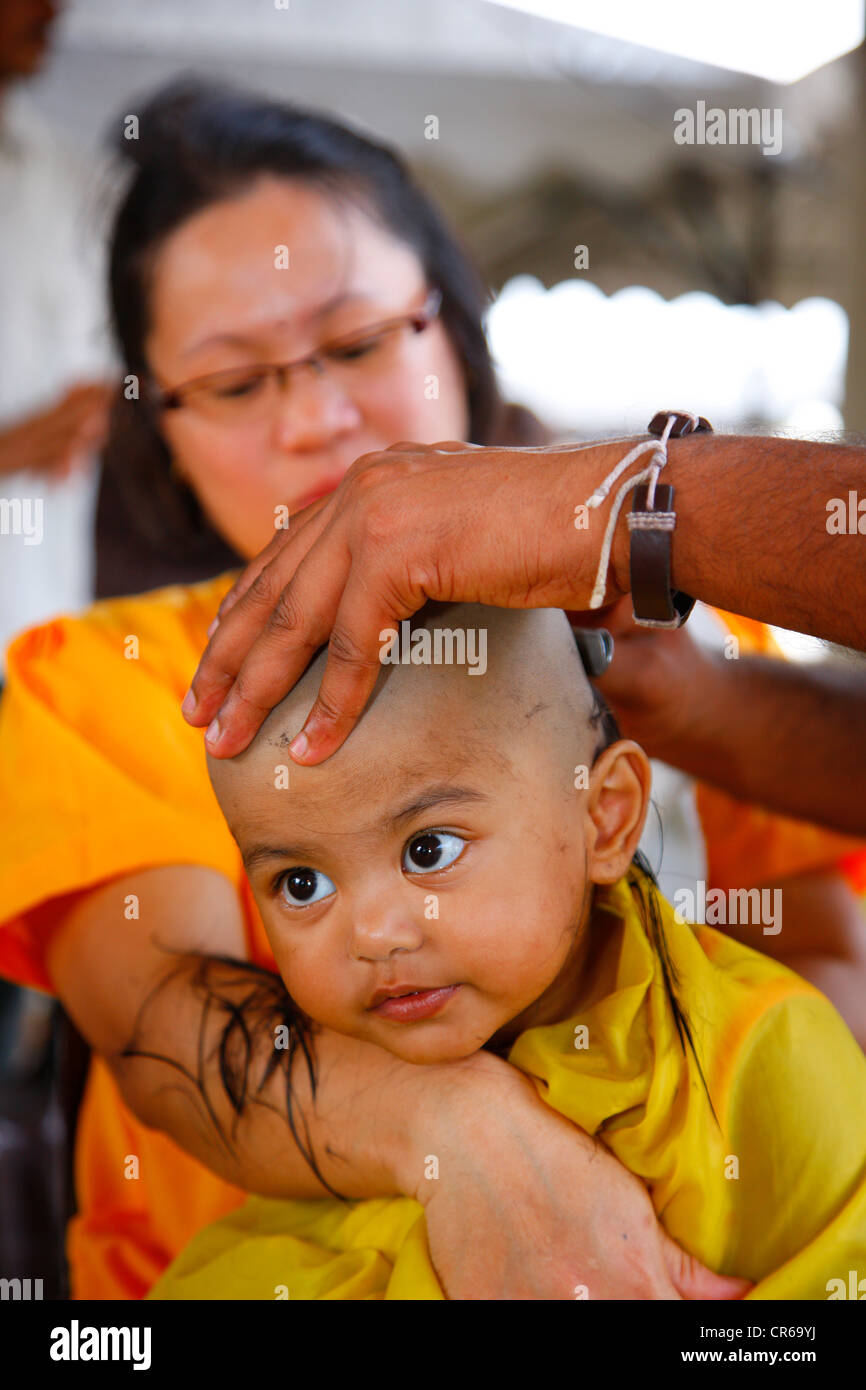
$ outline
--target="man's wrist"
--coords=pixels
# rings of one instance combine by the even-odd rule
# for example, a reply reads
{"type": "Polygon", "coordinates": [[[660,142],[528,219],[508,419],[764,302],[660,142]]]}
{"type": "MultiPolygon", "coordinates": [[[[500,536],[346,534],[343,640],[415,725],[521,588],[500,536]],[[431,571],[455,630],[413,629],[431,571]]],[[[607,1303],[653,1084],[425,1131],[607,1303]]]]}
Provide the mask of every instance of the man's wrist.
{"type": "MultiPolygon", "coordinates": [[[[667,462],[659,480],[674,487],[674,508],[677,514],[677,521],[671,540],[671,553],[672,587],[677,589],[676,566],[678,543],[690,518],[682,515],[684,509],[687,514],[694,503],[694,492],[687,480],[690,462],[695,467],[704,458],[704,449],[712,449],[716,436],[701,434],[669,439],[667,445],[667,462]],[[690,495],[688,504],[684,494],[688,488],[690,495]]],[[[615,589],[614,599],[631,592],[631,533],[628,526],[628,517],[633,501],[633,493],[625,497],[617,522],[611,548],[608,576],[609,587],[615,589]]],[[[645,458],[637,461],[627,476],[634,476],[646,462],[645,458]]],[[[623,458],[628,447],[628,441],[617,446],[623,452],[618,456],[623,458]]],[[[612,495],[616,494],[624,479],[620,479],[612,489],[612,495]]],[[[605,525],[610,511],[605,508],[605,525]]]]}

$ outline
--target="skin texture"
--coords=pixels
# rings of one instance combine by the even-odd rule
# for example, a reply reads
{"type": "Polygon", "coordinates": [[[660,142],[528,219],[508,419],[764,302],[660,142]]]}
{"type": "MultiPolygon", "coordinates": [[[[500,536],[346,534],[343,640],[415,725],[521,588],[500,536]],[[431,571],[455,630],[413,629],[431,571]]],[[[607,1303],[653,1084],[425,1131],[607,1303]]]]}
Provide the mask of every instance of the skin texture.
{"type": "Polygon", "coordinates": [[[460,665],[385,665],[367,714],[350,742],[323,768],[294,769],[288,790],[275,775],[315,693],[323,656],[268,720],[250,750],[232,762],[209,761],[215,791],[242,852],[278,965],[293,999],[312,1019],[419,1064],[459,1060],[491,1040],[501,1047],[529,1026],[561,1019],[577,995],[594,883],[614,883],[627,869],[643,827],[650,781],[648,761],[638,745],[620,741],[595,758],[599,736],[590,723],[592,700],[566,617],[558,609],[521,613],[469,605],[432,612],[422,626],[485,630],[488,668],[476,677],[460,665]],[[461,986],[440,1015],[408,1024],[387,1018],[371,1007],[376,989],[397,985],[412,989],[461,986]],[[289,872],[298,866],[314,869],[313,901],[305,903],[290,891],[289,872]],[[412,846],[439,832],[437,867],[412,859],[412,846]],[[425,797],[434,786],[447,795],[391,824],[394,813],[425,797]],[[574,768],[593,766],[589,789],[574,790],[574,768]],[[438,917],[426,910],[434,893],[438,917]]]}
{"type": "Polygon", "coordinates": [[[817,821],[843,833],[858,834],[865,830],[860,777],[848,775],[851,768],[866,767],[866,721],[861,717],[866,690],[866,667],[854,660],[813,668],[762,656],[741,656],[734,662],[704,650],[693,640],[688,624],[679,630],[658,632],[635,625],[629,600],[625,598],[604,613],[603,623],[615,639],[615,660],[597,684],[617,715],[621,728],[653,755],[746,801],[761,803],[790,816],[817,821]],[[693,695],[687,702],[678,698],[678,691],[687,688],[693,695]],[[736,705],[736,722],[729,716],[736,705]]]}

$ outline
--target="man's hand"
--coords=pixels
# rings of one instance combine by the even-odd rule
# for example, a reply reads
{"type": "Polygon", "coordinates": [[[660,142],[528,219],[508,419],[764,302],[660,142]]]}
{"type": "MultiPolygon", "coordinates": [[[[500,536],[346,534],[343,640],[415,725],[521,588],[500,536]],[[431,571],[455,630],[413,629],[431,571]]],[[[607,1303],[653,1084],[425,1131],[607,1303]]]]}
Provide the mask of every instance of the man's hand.
{"type": "Polygon", "coordinates": [[[300,677],[316,650],[329,641],[329,656],[318,697],[290,754],[299,763],[316,764],[337,750],[359,718],[380,673],[381,632],[416,613],[428,599],[515,608],[587,606],[591,594],[608,508],[591,513],[590,532],[574,529],[575,508],[589,497],[622,443],[571,450],[488,449],[450,441],[433,445],[401,444],[357,460],[331,496],[313,504],[248,567],[219,609],[219,621],[184,703],[184,715],[197,727],[217,719],[208,734],[208,749],[218,757],[231,757],[246,748],[265,717],[300,677]]]}
{"type": "Polygon", "coordinates": [[[431,1091],[430,1125],[416,1159],[414,1188],[402,1177],[403,1187],[424,1204],[431,1260],[448,1297],[461,1300],[686,1299],[726,1300],[742,1297],[751,1286],[747,1281],[717,1276],[677,1246],[658,1223],[646,1189],[607,1149],[540,1101],[533,1084],[523,1075],[489,1054],[480,1053],[443,1102],[449,1123],[442,1125],[443,1108],[435,1101],[437,1079],[431,1091]],[[422,1152],[438,1156],[438,1178],[424,1177],[422,1152]]]}
{"type": "Polygon", "coordinates": [[[94,451],[100,447],[106,435],[110,388],[102,383],[83,383],[71,387],[50,407],[29,416],[15,424],[0,430],[0,475],[21,471],[45,475],[53,479],[65,478],[94,451]]]}

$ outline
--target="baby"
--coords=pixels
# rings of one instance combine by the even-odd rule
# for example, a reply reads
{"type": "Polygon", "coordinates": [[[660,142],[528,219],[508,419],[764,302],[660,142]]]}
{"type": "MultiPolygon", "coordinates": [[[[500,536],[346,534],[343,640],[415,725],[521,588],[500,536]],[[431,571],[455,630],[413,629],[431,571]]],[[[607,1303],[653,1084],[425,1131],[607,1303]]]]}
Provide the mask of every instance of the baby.
{"type": "MultiPolygon", "coordinates": [[[[681,924],[635,857],[650,794],[649,762],[638,744],[619,738],[585,676],[566,617],[560,610],[509,611],[473,605],[428,605],[405,632],[399,657],[391,640],[373,698],[347,744],[319,768],[294,766],[284,751],[303,723],[322,678],[324,651],[264,725],[249,750],[230,761],[209,760],[212,784],[240,851],[280,973],[294,1002],[315,1023],[373,1043],[416,1065],[449,1062],[488,1046],[531,1075],[548,1103],[603,1141],[648,1187],[658,1215],[674,1238],[713,1269],[756,1281],[750,1297],[827,1298],[834,1279],[866,1268],[866,1058],[829,1002],[791,971],[709,928],[681,924]],[[484,646],[486,669],[472,671],[460,654],[484,646]]],[[[165,1298],[300,1297],[442,1297],[424,1239],[423,1208],[407,1197],[371,1202],[253,1200],[194,1239],[150,1295],[165,1298]]]]}

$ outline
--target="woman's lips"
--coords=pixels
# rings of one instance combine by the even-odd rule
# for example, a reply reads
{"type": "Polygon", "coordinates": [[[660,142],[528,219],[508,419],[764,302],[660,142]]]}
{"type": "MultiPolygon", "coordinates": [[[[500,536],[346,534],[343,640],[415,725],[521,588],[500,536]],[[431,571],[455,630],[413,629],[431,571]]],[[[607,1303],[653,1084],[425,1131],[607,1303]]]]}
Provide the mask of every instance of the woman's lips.
{"type": "Polygon", "coordinates": [[[461,985],[455,985],[384,999],[369,1011],[395,1021],[406,1022],[416,1021],[432,1017],[440,1012],[459,989],[461,985]]]}

